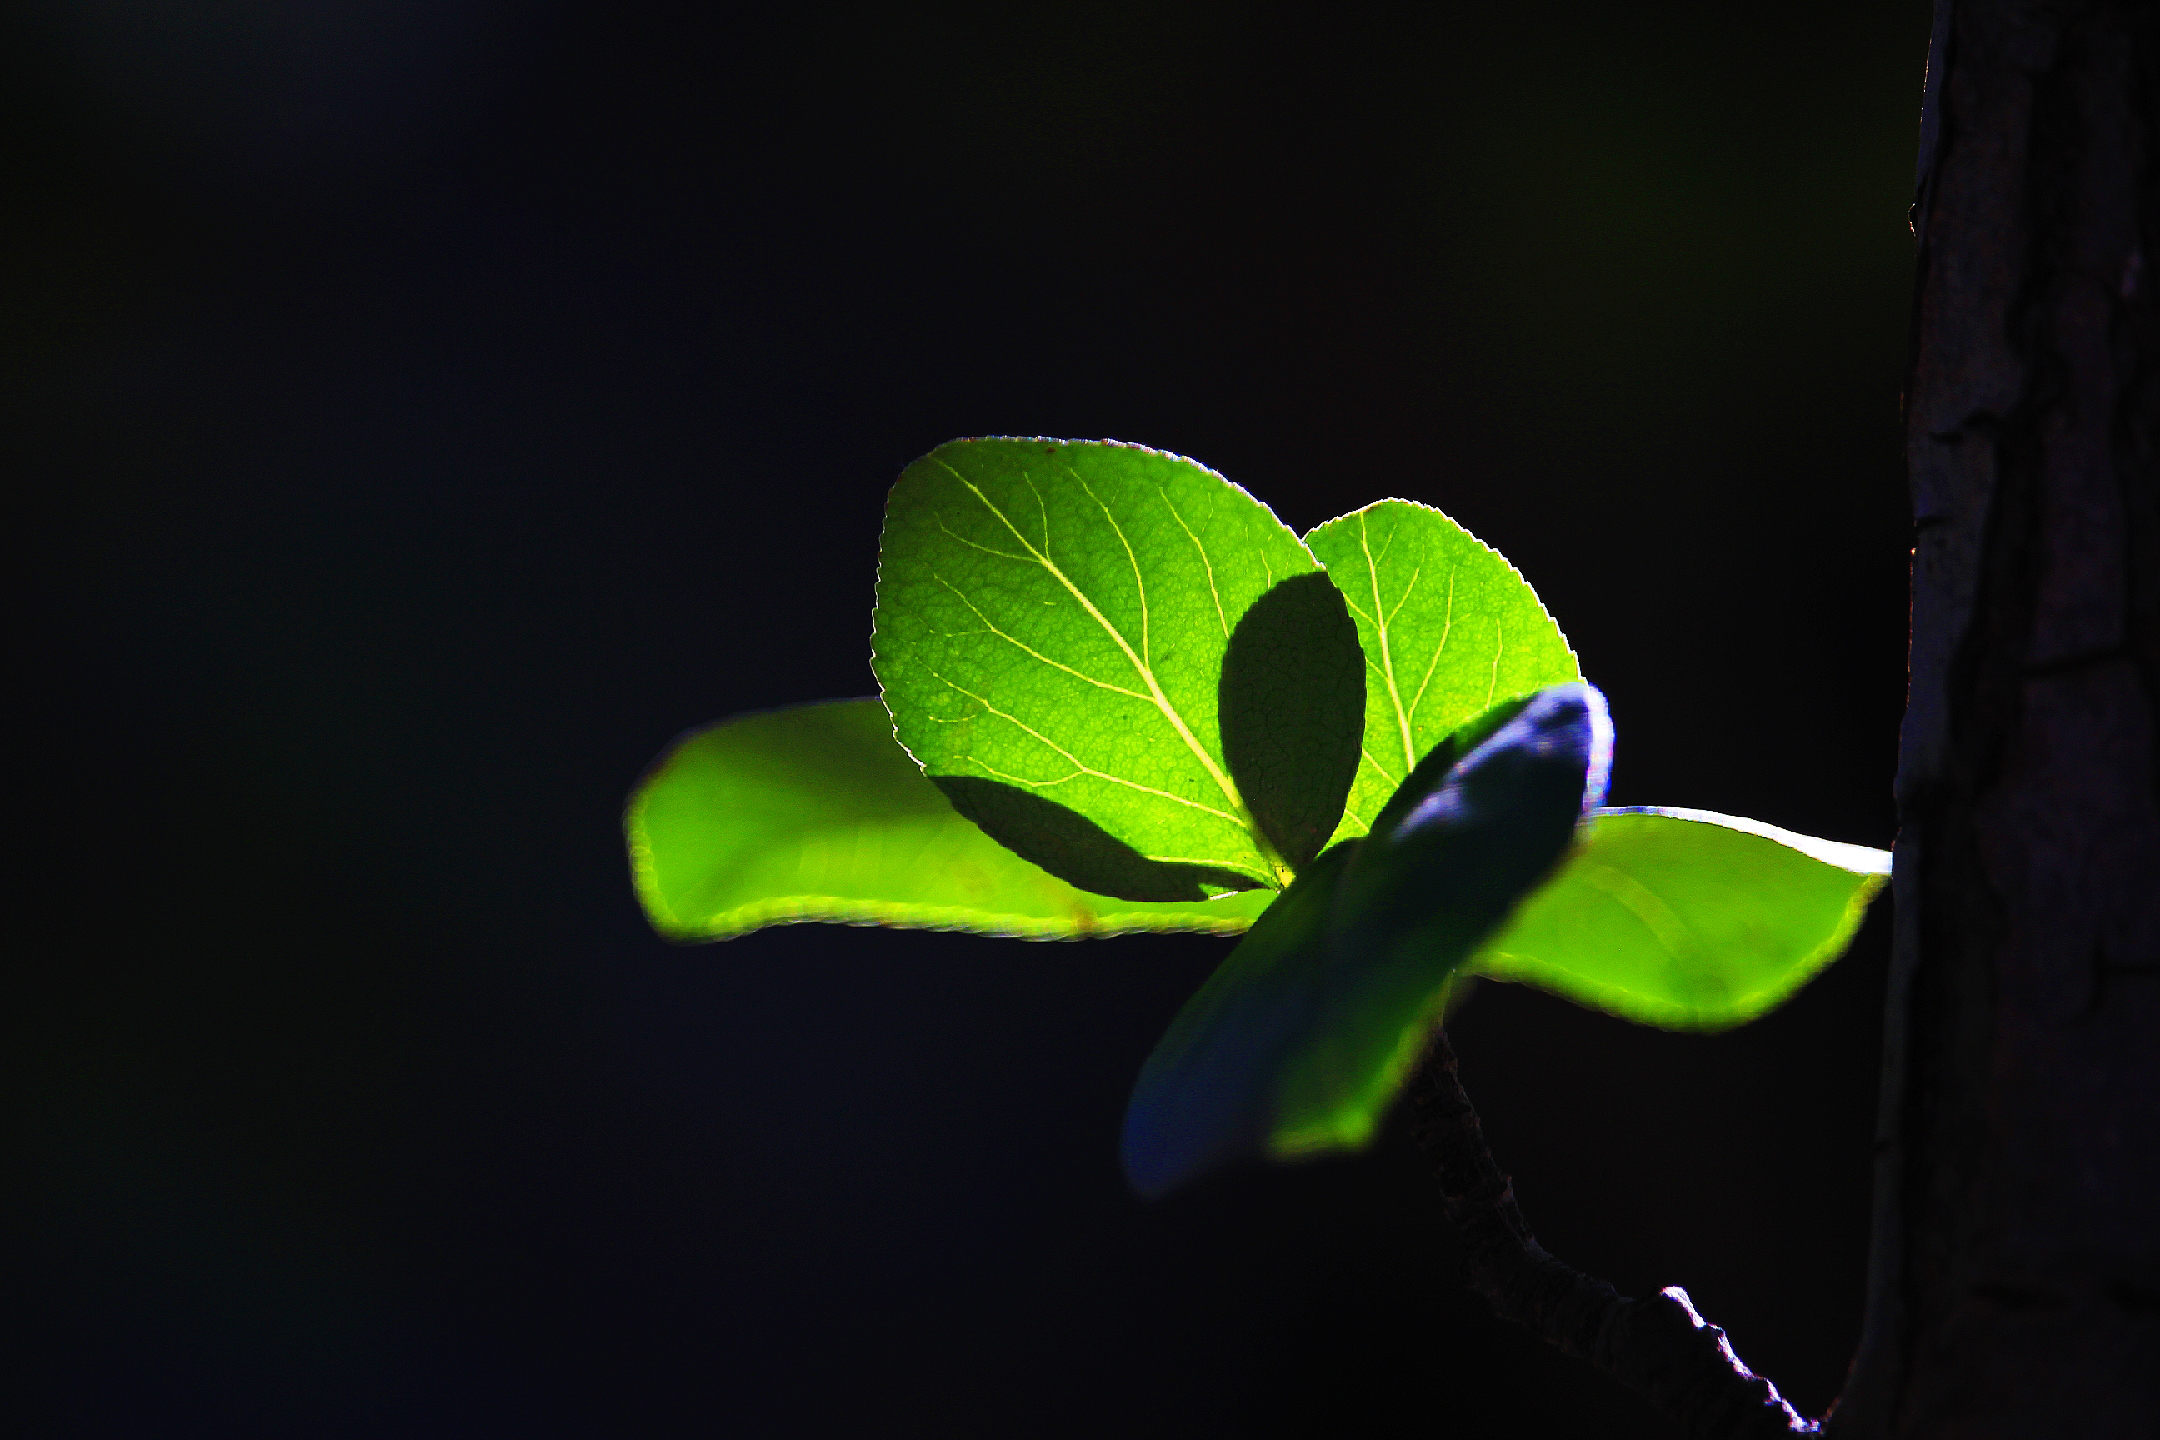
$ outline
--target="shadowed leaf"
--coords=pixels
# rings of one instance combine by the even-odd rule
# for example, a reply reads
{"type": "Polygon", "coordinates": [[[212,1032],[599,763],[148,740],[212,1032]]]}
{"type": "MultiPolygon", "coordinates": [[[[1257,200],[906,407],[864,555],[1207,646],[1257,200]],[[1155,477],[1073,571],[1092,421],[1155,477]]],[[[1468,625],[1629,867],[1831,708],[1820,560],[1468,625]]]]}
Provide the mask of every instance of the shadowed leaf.
{"type": "Polygon", "coordinates": [[[1336,883],[1359,843],[1354,841],[1332,848],[1288,888],[1179,1013],[1138,1077],[1124,1125],[1122,1151],[1127,1176],[1139,1193],[1156,1196],[1218,1162],[1262,1153],[1277,1119],[1275,1087],[1299,1046],[1310,1042],[1312,1028],[1326,1012],[1326,928],[1336,883]]]}
{"type": "Polygon", "coordinates": [[[1448,977],[1565,856],[1583,813],[1603,800],[1610,768],[1611,727],[1601,693],[1581,682],[1552,687],[1472,723],[1457,748],[1466,752],[1430,785],[1424,766],[1388,805],[1338,887],[1328,943],[1333,974],[1329,1020],[1284,1080],[1272,1150],[1283,1153],[1365,1144],[1425,1038],[1448,977]]]}
{"type": "Polygon", "coordinates": [[[1365,1144],[1443,1005],[1458,967],[1565,854],[1584,808],[1602,798],[1611,742],[1602,697],[1586,684],[1558,686],[1472,726],[1461,743],[1438,748],[1364,841],[1334,846],[1285,894],[1181,1013],[1142,1070],[1128,1112],[1122,1147],[1128,1176],[1143,1194],[1159,1194],[1213,1163],[1248,1153],[1296,1154],[1365,1144]]]}

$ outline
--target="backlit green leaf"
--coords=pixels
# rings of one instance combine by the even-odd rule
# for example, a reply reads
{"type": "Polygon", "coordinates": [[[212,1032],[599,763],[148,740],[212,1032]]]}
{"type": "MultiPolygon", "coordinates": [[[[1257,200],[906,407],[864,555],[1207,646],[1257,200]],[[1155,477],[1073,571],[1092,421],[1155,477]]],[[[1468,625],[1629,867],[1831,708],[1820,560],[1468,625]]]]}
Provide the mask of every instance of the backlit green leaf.
{"type": "Polygon", "coordinates": [[[890,496],[881,548],[873,663],[902,743],[960,811],[1017,852],[1087,890],[1141,901],[1194,900],[1222,889],[1284,886],[1334,829],[1357,764],[1357,731],[1365,706],[1356,632],[1301,541],[1246,492],[1190,460],[1116,442],[995,439],[947,443],[906,469],[890,496]]]}
{"type": "Polygon", "coordinates": [[[1035,938],[1069,938],[1146,931],[1242,932],[1275,896],[1264,889],[1196,903],[1136,904],[1078,891],[1002,847],[961,816],[896,743],[884,705],[868,699],[826,702],[739,717],[693,732],[667,751],[633,793],[625,820],[636,890],[655,929],[676,940],[723,940],[775,922],[822,921],[960,930],[1035,938]]]}
{"type": "Polygon", "coordinates": [[[1331,521],[1306,534],[1306,542],[1348,601],[1365,655],[1367,686],[1362,756],[1337,833],[1342,838],[1367,832],[1388,796],[1436,743],[1502,699],[1582,678],[1571,648],[1530,587],[1508,561],[1434,508],[1391,498],[1331,521]]]}
{"type": "Polygon", "coordinates": [[[1523,902],[1505,929],[1481,948],[1469,967],[1482,976],[1528,984],[1637,1022],[1678,1030],[1713,1030],[1743,1023],[1778,1005],[1843,951],[1890,869],[1888,852],[1801,836],[1756,822],[1700,811],[1669,809],[1601,811],[1576,851],[1552,880],[1523,902]]]}

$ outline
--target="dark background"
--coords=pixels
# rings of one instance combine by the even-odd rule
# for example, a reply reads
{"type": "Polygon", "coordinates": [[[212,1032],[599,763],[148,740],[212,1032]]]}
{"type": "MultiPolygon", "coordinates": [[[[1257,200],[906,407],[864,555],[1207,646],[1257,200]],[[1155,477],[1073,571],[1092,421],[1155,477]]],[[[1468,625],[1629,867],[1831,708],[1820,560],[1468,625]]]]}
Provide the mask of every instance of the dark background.
{"type": "MultiPolygon", "coordinates": [[[[870,690],[867,636],[882,493],[908,459],[957,434],[1110,435],[1189,453],[1245,484],[1300,530],[1386,494],[1438,504],[1518,563],[1614,704],[1619,802],[1700,805],[1884,846],[1902,685],[1907,537],[1897,409],[1910,267],[1907,205],[1927,20],[1922,0],[1785,6],[1065,7],[728,15],[601,4],[95,4],[21,13],[5,53],[8,445],[35,483],[21,562],[19,824],[43,860],[25,916],[53,927],[18,947],[14,1097],[27,1102],[6,1402],[26,1435],[1181,1434],[1662,1434],[1637,1401],[1486,1316],[1400,1133],[1364,1158],[1226,1175],[1153,1207],[1124,1192],[1114,1136],[1137,1063],[1227,943],[1179,936],[1063,946],[811,926],[674,950],[644,928],[616,831],[624,792],[671,735],[729,712],[870,690]]],[[[1545,1243],[1634,1293],[1678,1282],[1806,1409],[1829,1402],[1858,1334],[1886,926],[1878,913],[1849,957],[1777,1015],[1725,1037],[1669,1036],[1488,985],[1455,1024],[1467,1082],[1545,1243]]]]}

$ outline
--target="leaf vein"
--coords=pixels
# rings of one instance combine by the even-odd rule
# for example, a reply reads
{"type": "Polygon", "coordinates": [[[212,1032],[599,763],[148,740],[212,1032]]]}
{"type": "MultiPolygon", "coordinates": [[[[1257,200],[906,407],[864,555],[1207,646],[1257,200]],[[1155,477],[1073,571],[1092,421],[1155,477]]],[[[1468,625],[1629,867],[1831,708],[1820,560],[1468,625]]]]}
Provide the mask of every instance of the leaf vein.
{"type": "Polygon", "coordinates": [[[1364,757],[1382,777],[1392,784],[1399,784],[1400,782],[1385,765],[1374,756],[1369,749],[1361,745],[1361,753],[1364,757]]]}
{"type": "MultiPolygon", "coordinates": [[[[1255,850],[1268,862],[1279,866],[1253,815],[1226,772],[1205,749],[1165,693],[1146,656],[1149,623],[1144,580],[1136,556],[1115,517],[1069,462],[1062,462],[1067,473],[1098,506],[1123,543],[1140,589],[1143,652],[1136,654],[1126,636],[1114,626],[1091,598],[1044,551],[1039,551],[984,492],[944,458],[936,456],[938,464],[994,516],[1039,565],[1060,584],[1119,647],[1145,684],[1153,703],[1228,802],[1228,813],[1175,794],[1097,771],[1103,779],[1232,820],[1246,832],[1255,850]]],[[[1040,498],[1041,492],[1023,469],[1022,476],[1040,498]]],[[[1272,566],[1267,566],[1272,585],[1272,566]]]]}
{"type": "MultiPolygon", "coordinates": [[[[986,713],[1007,721],[1056,753],[1083,774],[1144,793],[1151,794],[1217,817],[1243,827],[1244,823],[1238,815],[1092,767],[1058,743],[1010,713],[1000,710],[985,697],[975,694],[934,670],[928,670],[932,675],[957,693],[981,705],[986,713]]],[[[1069,774],[1054,781],[1030,782],[1012,776],[1016,783],[1046,785],[1061,784],[1075,777],[1069,774]]],[[[972,755],[968,757],[986,770],[992,768],[972,755]]]]}
{"type": "MultiPolygon", "coordinates": [[[[1391,625],[1394,617],[1407,601],[1422,573],[1422,565],[1415,568],[1404,591],[1395,604],[1388,612],[1388,620],[1391,625]]],[[[1391,535],[1389,543],[1393,543],[1391,535]]]]}
{"type": "Polygon", "coordinates": [[[1077,470],[1068,463],[1065,468],[1089,499],[1095,503],[1125,550],[1135,583],[1141,612],[1142,629],[1141,658],[1144,667],[1151,667],[1151,620],[1145,580],[1135,552],[1114,513],[1094,492],[1077,470]]]}
{"type": "Polygon", "coordinates": [[[1173,518],[1186,533],[1200,555],[1207,576],[1211,594],[1224,636],[1228,638],[1230,632],[1223,609],[1212,564],[1203,543],[1168,498],[1166,490],[1158,486],[1158,493],[1173,518]]]}
{"type": "Polygon", "coordinates": [[[932,578],[949,591],[978,618],[989,633],[1013,645],[1032,658],[1098,687],[1151,704],[1151,696],[1099,679],[1046,655],[1000,629],[958,588],[932,572],[932,578]]]}
{"type": "MultiPolygon", "coordinates": [[[[1399,726],[1407,770],[1415,767],[1416,759],[1408,716],[1403,707],[1395,678],[1387,620],[1381,619],[1376,622],[1382,660],[1382,671],[1399,726]]],[[[1359,518],[1360,545],[1366,560],[1373,596],[1375,616],[1379,616],[1384,608],[1380,587],[1377,562],[1370,549],[1366,516],[1361,511],[1359,518]]],[[[1383,545],[1383,556],[1395,537],[1392,530],[1383,545]]]]}
{"type": "Polygon", "coordinates": [[[1442,635],[1427,666],[1416,695],[1410,705],[1410,713],[1413,717],[1429,684],[1440,657],[1451,634],[1456,575],[1459,567],[1451,567],[1449,577],[1449,587],[1442,635]]]}
{"type": "MultiPolygon", "coordinates": [[[[940,459],[941,466],[973,494],[1075,599],[1118,645],[1146,683],[1154,703],[1225,796],[1241,814],[1247,809],[1229,778],[1199,744],[1182,717],[1169,702],[1151,668],[1135,653],[1126,637],[1107,619],[1093,601],[1046,555],[1036,552],[1030,542],[987,496],[948,462],[940,459]]],[[[1248,818],[1240,822],[1259,845],[1258,824],[1248,818]]],[[[1065,468],[1092,498],[1096,498],[1069,464],[1065,468]]]]}
{"type": "Polygon", "coordinates": [[[1027,563],[1033,562],[1036,558],[1032,553],[1027,555],[1016,555],[986,546],[959,534],[946,524],[941,513],[933,511],[940,529],[950,538],[964,545],[995,557],[1027,563]]]}

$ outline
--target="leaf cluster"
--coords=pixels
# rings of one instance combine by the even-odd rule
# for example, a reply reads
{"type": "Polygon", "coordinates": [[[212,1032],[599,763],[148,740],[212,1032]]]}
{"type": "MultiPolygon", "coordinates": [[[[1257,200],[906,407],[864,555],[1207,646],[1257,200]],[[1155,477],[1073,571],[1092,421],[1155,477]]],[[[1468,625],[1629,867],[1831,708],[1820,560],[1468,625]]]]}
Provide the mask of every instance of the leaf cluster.
{"type": "Polygon", "coordinates": [[[1427,1032],[1472,975],[1526,983],[1642,1023],[1692,1030],[1740,1024],[1781,1002],[1842,950],[1887,872],[1887,855],[1701,811],[1602,808],[1612,726],[1560,629],[1513,566],[1434,508],[1386,499],[1297,536],[1240,486],[1185,458],[1114,442],[993,439],[950,442],[908,467],[890,494],[882,540],[872,657],[882,696],[737,717],[683,737],[632,794],[626,825],[637,891],[656,929],[676,940],[725,939],[771,923],[820,920],[1064,939],[1152,930],[1249,934],[1175,1022],[1140,1077],[1125,1134],[1127,1174],[1150,1193],[1238,1153],[1289,1155],[1364,1143],[1427,1032]]]}

